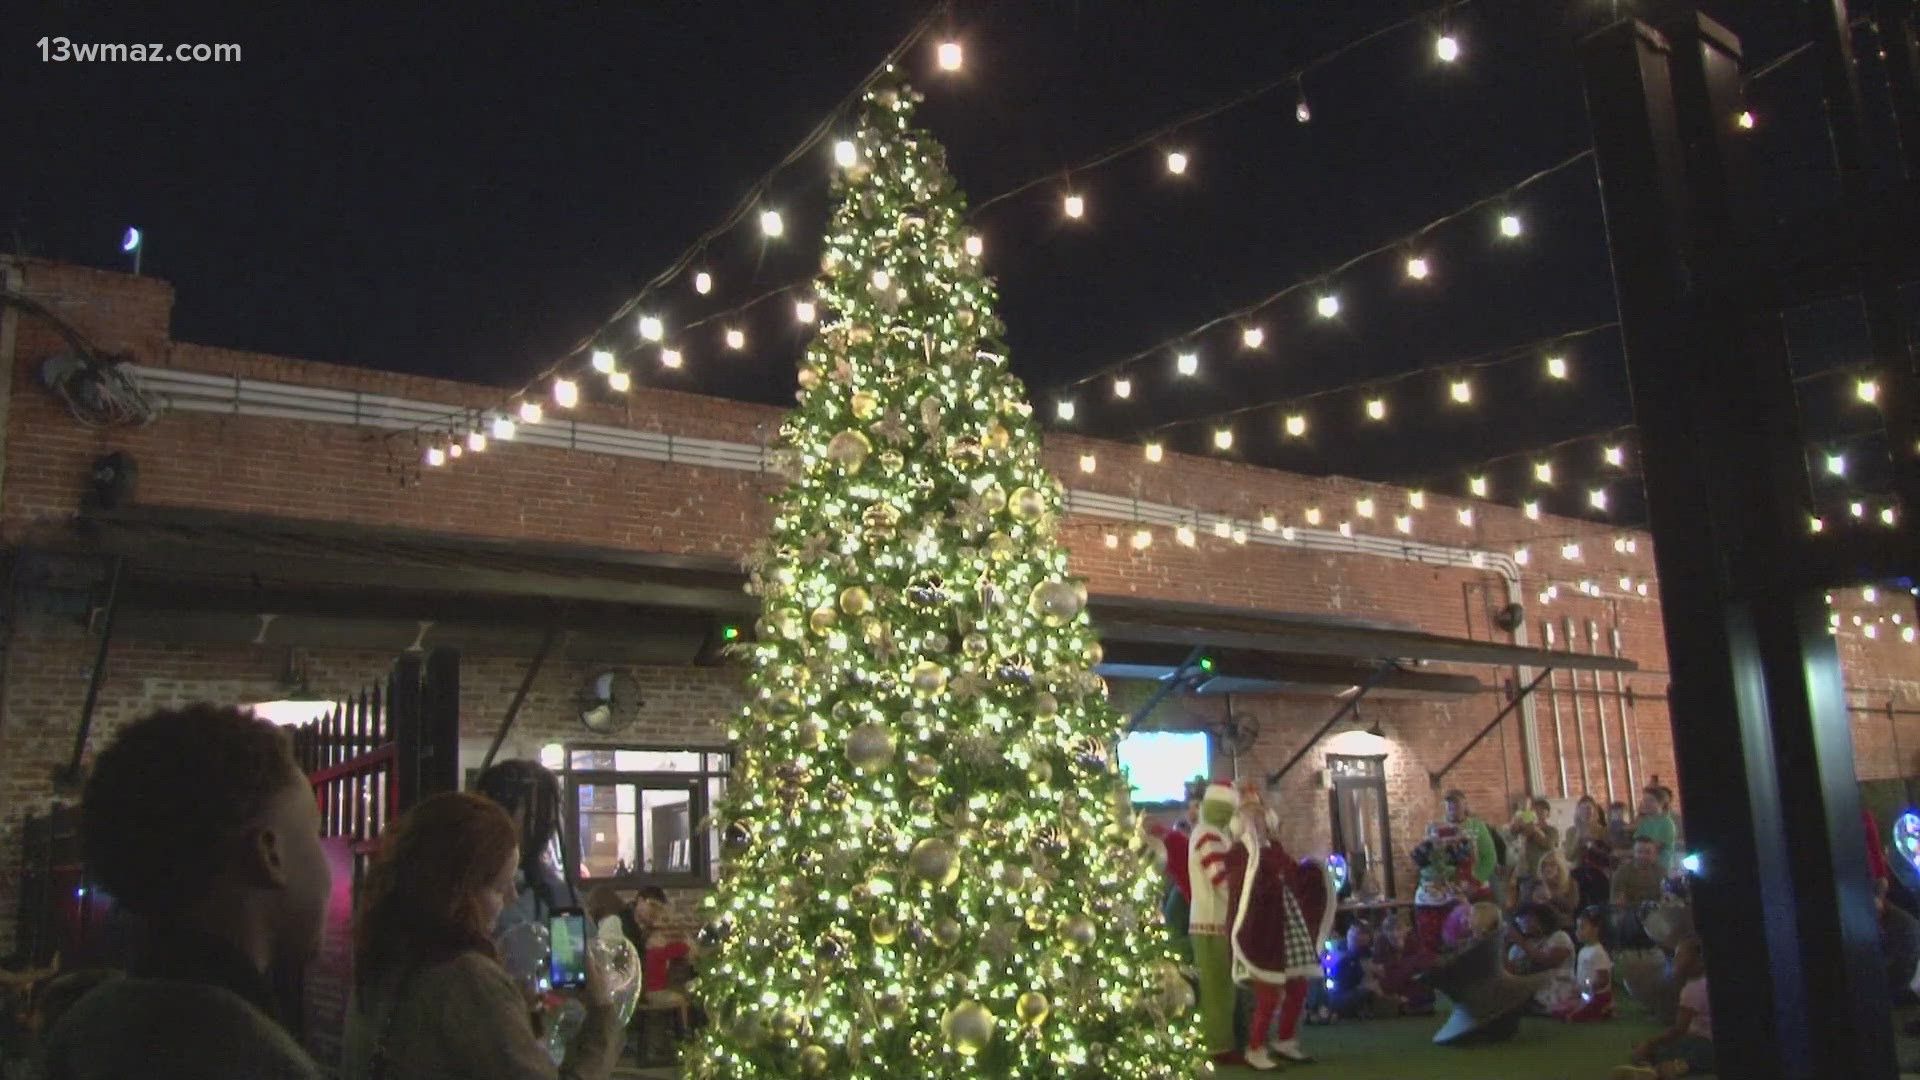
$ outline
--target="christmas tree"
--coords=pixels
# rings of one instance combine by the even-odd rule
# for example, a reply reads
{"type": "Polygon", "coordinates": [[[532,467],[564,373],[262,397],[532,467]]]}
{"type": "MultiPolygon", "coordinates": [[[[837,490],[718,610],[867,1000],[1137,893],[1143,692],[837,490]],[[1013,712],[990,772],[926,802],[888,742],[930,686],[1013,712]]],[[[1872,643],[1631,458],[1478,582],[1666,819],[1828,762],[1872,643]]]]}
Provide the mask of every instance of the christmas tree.
{"type": "Polygon", "coordinates": [[[915,95],[890,70],[865,93],[858,136],[836,146],[836,201],[818,289],[824,322],[800,370],[799,405],[782,426],[774,457],[788,484],[775,498],[771,538],[749,558],[750,586],[765,608],[748,656],[748,702],[735,725],[738,771],[715,816],[723,831],[724,875],[706,901],[705,954],[694,990],[713,1021],[686,1056],[691,1078],[856,1077],[1187,1078],[1201,1066],[1184,983],[1156,909],[1162,881],[1146,856],[1113,747],[1125,728],[1094,668],[1102,656],[1054,529],[1065,493],[1042,466],[1040,439],[1020,384],[1009,374],[994,299],[940,145],[909,123],[915,95]]]}

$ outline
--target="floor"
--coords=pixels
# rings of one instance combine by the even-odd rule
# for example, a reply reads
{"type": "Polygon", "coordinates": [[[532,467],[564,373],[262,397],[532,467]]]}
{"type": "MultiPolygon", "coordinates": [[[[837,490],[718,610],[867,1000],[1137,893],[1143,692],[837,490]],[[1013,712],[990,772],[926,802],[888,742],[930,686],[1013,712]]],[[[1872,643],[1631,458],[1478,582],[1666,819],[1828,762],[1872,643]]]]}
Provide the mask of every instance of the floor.
{"type": "MultiPolygon", "coordinates": [[[[1330,1080],[1606,1080],[1613,1066],[1623,1063],[1632,1045],[1658,1029],[1658,1025],[1629,1003],[1612,1022],[1576,1026],[1542,1019],[1527,1019],[1513,1040],[1484,1047],[1446,1048],[1433,1046],[1430,1040],[1443,1018],[1415,1018],[1353,1022],[1304,1029],[1303,1044],[1318,1062],[1267,1072],[1232,1067],[1214,1074],[1220,1080],[1291,1074],[1301,1079],[1324,1076],[1330,1080]]],[[[638,1068],[623,1064],[615,1077],[678,1080],[676,1068],[638,1068]]],[[[1901,1062],[1911,1068],[1920,1063],[1920,1038],[1900,1038],[1901,1062]]],[[[1903,1009],[1902,1022],[1920,1013],[1903,1009]]],[[[1920,1077],[1920,1069],[1902,1077],[1920,1077]]]]}

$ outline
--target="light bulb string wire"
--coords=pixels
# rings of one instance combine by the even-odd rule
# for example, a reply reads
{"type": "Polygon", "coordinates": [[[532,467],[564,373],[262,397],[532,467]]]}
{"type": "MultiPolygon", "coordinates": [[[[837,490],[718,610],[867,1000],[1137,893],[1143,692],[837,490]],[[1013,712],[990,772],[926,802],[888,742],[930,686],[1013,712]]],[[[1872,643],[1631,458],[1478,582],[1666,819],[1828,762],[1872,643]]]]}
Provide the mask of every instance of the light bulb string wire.
{"type": "Polygon", "coordinates": [[[1391,251],[1406,250],[1432,232],[1465,217],[1510,200],[1520,192],[1592,156],[1595,151],[1587,147],[1512,184],[1413,229],[1396,235],[1348,258],[1339,264],[1300,277],[1291,283],[1259,299],[1222,314],[1062,384],[1056,393],[1077,388],[1173,349],[1218,326],[1245,319],[1290,296],[1314,286],[1324,286],[1327,281],[1370,259],[1391,251]]]}
{"type": "Polygon", "coordinates": [[[1443,3],[1382,26],[1319,55],[1230,99],[1200,108],[1101,151],[1076,164],[1058,169],[1017,185],[972,207],[968,215],[969,222],[991,207],[1039,187],[1070,181],[1074,175],[1092,170],[1152,145],[1181,130],[1257,100],[1276,90],[1290,85],[1301,86],[1308,74],[1363,46],[1408,27],[1431,23],[1435,15],[1466,6],[1472,0],[1460,0],[1456,3],[1443,3]]]}

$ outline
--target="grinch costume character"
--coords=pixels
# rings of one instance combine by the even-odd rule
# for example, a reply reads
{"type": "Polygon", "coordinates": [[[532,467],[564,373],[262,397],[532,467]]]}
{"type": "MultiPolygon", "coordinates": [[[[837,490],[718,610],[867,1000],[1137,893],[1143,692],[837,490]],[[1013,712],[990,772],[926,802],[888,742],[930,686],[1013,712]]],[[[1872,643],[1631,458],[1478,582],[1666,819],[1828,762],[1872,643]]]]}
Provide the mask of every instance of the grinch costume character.
{"type": "Polygon", "coordinates": [[[1292,859],[1278,838],[1278,818],[1254,793],[1245,798],[1233,830],[1240,842],[1229,855],[1232,904],[1231,933],[1234,978],[1254,990],[1255,1001],[1245,1062],[1255,1069],[1273,1069],[1275,1056],[1294,1063],[1314,1060],[1299,1047],[1298,1027],[1312,981],[1322,977],[1318,945],[1332,933],[1338,892],[1330,870],[1321,861],[1292,859]],[[1267,1040],[1277,1018],[1278,1028],[1270,1048],[1267,1040]]]}
{"type": "Polygon", "coordinates": [[[1190,839],[1189,874],[1191,893],[1189,932],[1199,986],[1202,1017],[1202,1039],[1205,1050],[1219,1063],[1237,1063],[1233,1020],[1236,994],[1232,969],[1232,952],[1228,936],[1230,915],[1229,860],[1235,844],[1228,830],[1240,801],[1231,784],[1214,782],[1205,790],[1199,821],[1190,839]]]}

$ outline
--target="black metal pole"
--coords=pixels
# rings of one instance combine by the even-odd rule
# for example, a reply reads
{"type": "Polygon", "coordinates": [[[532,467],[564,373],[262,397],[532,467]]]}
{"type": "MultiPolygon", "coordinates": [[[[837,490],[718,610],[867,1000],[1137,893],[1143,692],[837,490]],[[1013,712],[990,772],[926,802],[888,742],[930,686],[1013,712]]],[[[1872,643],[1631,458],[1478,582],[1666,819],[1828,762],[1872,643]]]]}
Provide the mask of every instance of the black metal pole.
{"type": "Polygon", "coordinates": [[[106,603],[99,630],[99,636],[70,760],[57,777],[60,786],[76,790],[82,781],[81,768],[109,652],[125,563],[124,556],[115,556],[113,560],[106,603]]]}
{"type": "Polygon", "coordinates": [[[1203,648],[1196,647],[1181,664],[1171,674],[1156,691],[1129,719],[1128,730],[1134,729],[1171,693],[1182,686],[1191,671],[1197,670],[1197,665],[1206,652],[1203,648]]]}
{"type": "Polygon", "coordinates": [[[523,704],[561,632],[557,623],[548,628],[536,653],[532,659],[489,748],[480,769],[483,774],[490,767],[514,723],[523,704]]]}
{"type": "Polygon", "coordinates": [[[1446,774],[1459,764],[1463,759],[1535,691],[1554,669],[1546,667],[1524,688],[1519,691],[1470,741],[1438,770],[1430,772],[1429,779],[1431,787],[1438,789],[1446,774]]]}
{"type": "Polygon", "coordinates": [[[1368,692],[1396,668],[1392,663],[1382,663],[1373,670],[1352,697],[1342,704],[1287,761],[1267,777],[1266,784],[1270,787],[1275,784],[1301,760],[1305,757],[1334,726],[1355,709],[1368,692]]]}

